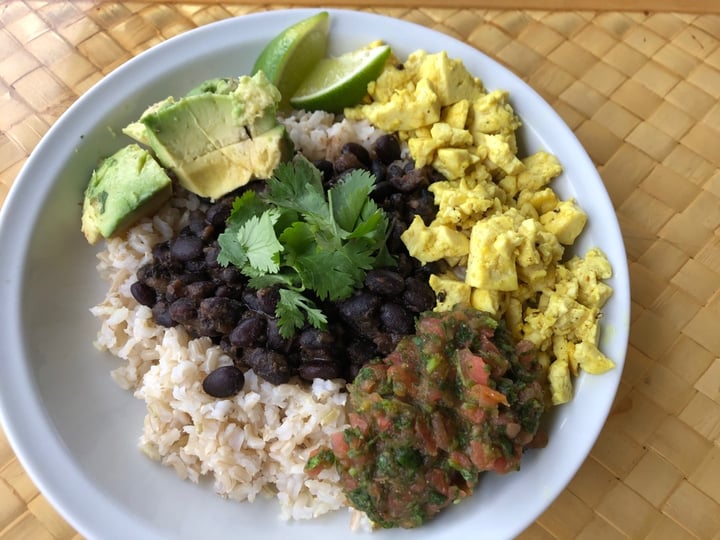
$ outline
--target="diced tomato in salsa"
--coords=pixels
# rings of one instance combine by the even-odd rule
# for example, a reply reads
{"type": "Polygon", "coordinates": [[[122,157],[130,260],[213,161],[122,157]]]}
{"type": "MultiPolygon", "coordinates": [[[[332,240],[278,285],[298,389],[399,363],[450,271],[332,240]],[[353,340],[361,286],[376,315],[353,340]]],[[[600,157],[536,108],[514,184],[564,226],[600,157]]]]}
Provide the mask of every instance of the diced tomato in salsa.
{"type": "Polygon", "coordinates": [[[449,312],[422,314],[416,325],[416,334],[402,339],[392,353],[365,366],[349,386],[350,428],[331,436],[330,447],[335,459],[316,458],[313,463],[335,464],[350,504],[368,515],[371,520],[382,527],[417,527],[448,506],[470,495],[484,471],[507,472],[518,469],[523,450],[537,441],[547,440],[538,432],[541,416],[547,405],[546,377],[532,350],[524,343],[516,347],[504,325],[486,313],[459,307],[449,312]]]}

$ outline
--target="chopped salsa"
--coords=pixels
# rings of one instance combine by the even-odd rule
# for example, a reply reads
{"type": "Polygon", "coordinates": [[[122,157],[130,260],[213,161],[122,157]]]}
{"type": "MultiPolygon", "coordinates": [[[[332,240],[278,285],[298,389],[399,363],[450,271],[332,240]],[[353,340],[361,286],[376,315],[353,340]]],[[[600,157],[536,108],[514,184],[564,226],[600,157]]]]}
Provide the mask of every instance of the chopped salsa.
{"type": "Polygon", "coordinates": [[[391,354],[366,364],[349,387],[350,427],[331,436],[330,448],[323,448],[312,456],[305,469],[312,475],[333,465],[337,468],[349,504],[365,513],[377,526],[411,528],[421,525],[446,507],[471,495],[483,471],[503,473],[519,469],[523,449],[532,446],[544,446],[545,437],[539,432],[541,417],[548,405],[547,376],[528,342],[514,343],[504,325],[487,313],[459,306],[448,312],[424,312],[418,320],[416,334],[403,338],[391,354]]]}

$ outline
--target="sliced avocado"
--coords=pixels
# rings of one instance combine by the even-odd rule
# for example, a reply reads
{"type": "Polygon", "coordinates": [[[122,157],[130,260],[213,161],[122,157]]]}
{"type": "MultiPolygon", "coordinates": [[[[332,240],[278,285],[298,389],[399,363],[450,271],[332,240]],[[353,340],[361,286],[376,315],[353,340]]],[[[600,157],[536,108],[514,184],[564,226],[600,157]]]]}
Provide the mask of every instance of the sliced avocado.
{"type": "Polygon", "coordinates": [[[233,78],[215,78],[203,82],[199,85],[191,90],[186,95],[186,97],[205,93],[220,94],[228,94],[234,91],[237,87],[237,79],[233,78]]]}
{"type": "Polygon", "coordinates": [[[268,145],[274,140],[278,145],[284,138],[275,134],[259,142],[259,147],[255,148],[256,141],[279,125],[276,115],[280,93],[260,71],[252,77],[244,76],[234,79],[211,79],[198,86],[181,99],[168,98],[148,109],[138,121],[128,126],[124,132],[138,141],[151,147],[159,162],[174,173],[183,186],[201,196],[215,199],[243,185],[252,179],[265,177],[269,168],[271,173],[277,163],[276,158],[283,154],[280,148],[270,151],[268,145]]]}
{"type": "MultiPolygon", "coordinates": [[[[134,139],[142,144],[149,146],[150,144],[147,127],[143,124],[141,120],[132,123],[122,129],[123,133],[134,139]]],[[[173,97],[169,97],[152,105],[145,110],[142,115],[141,118],[155,113],[160,110],[171,106],[175,103],[175,99],[173,97]]]]}
{"type": "Polygon", "coordinates": [[[291,158],[294,149],[284,126],[277,126],[252,139],[246,139],[206,153],[194,160],[184,164],[182,171],[183,176],[178,175],[179,179],[187,189],[203,197],[207,197],[214,200],[254,179],[270,178],[278,164],[291,158]]]}
{"type": "Polygon", "coordinates": [[[106,238],[124,231],[142,217],[153,213],[172,196],[172,186],[171,179],[148,151],[134,143],[123,148],[104,160],[93,173],[85,192],[84,198],[81,229],[89,243],[94,244],[102,238],[106,238]]]}

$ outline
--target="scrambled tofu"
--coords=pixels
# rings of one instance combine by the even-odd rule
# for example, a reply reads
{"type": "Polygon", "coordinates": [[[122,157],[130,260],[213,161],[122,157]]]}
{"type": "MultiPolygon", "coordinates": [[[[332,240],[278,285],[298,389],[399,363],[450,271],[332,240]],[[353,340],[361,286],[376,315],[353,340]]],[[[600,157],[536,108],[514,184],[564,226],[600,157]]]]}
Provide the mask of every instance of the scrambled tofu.
{"type": "Polygon", "coordinates": [[[420,50],[412,53],[402,65],[388,65],[379,78],[368,86],[368,103],[344,111],[349,119],[366,119],[383,130],[397,132],[418,166],[431,165],[447,179],[430,185],[438,213],[428,226],[417,216],[401,237],[411,255],[424,263],[444,260],[452,270],[429,278],[437,297],[437,311],[450,310],[455,304],[468,304],[503,318],[516,339],[527,339],[535,345],[539,357],[547,366],[553,404],[561,404],[573,399],[573,379],[581,370],[596,375],[612,369],[615,364],[598,349],[600,310],[613,292],[605,281],[613,275],[609,261],[598,248],[565,261],[566,248],[573,245],[587,223],[587,215],[574,200],[561,200],[549,184],[562,172],[562,166],[554,155],[541,151],[521,159],[515,134],[522,123],[510,105],[508,91],[486,90],[481,80],[470,74],[459,60],[452,59],[444,52],[433,54],[420,50]]]}

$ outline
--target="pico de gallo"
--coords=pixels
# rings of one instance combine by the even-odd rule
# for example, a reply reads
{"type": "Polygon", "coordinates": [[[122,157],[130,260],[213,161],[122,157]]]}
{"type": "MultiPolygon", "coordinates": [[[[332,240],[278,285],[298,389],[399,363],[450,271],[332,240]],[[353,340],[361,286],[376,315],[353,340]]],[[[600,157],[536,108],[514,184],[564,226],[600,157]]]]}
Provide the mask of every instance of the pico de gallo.
{"type": "Polygon", "coordinates": [[[421,525],[446,507],[467,497],[472,493],[483,471],[507,472],[519,469],[523,450],[531,446],[544,446],[546,438],[539,430],[542,416],[548,405],[547,377],[529,342],[514,343],[504,325],[487,313],[464,307],[445,312],[425,312],[418,320],[416,334],[402,339],[394,351],[386,357],[366,364],[349,387],[350,427],[332,437],[329,446],[313,454],[306,468],[311,475],[333,465],[337,468],[349,505],[363,511],[376,526],[412,528],[421,525]]]}

